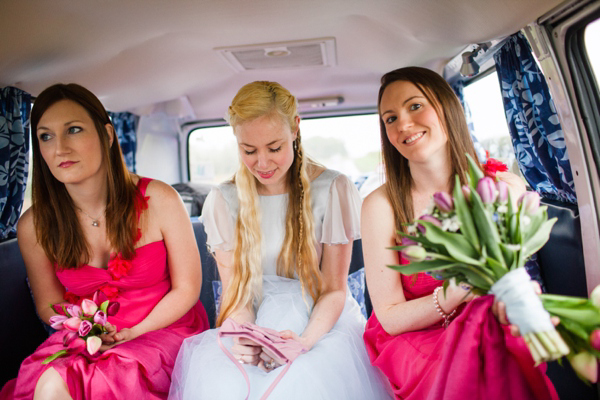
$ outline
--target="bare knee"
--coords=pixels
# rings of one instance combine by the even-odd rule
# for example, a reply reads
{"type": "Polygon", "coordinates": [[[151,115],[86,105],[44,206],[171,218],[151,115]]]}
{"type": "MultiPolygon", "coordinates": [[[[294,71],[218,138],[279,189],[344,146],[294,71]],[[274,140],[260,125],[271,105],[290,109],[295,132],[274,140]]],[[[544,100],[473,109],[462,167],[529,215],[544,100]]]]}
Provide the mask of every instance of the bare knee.
{"type": "Polygon", "coordinates": [[[53,368],[48,368],[40,377],[36,385],[34,395],[34,400],[57,400],[72,399],[69,393],[67,385],[58,372],[53,368]]]}

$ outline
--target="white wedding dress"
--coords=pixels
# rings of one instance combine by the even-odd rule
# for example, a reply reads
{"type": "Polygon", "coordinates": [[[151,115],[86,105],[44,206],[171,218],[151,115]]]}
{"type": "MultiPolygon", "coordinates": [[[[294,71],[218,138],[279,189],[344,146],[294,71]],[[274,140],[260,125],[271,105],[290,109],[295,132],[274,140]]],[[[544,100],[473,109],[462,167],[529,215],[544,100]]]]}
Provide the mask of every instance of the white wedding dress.
{"type": "MultiPolygon", "coordinates": [[[[347,290],[345,307],[335,326],[308,352],[299,356],[271,394],[268,399],[342,399],[346,400],[391,399],[387,381],[379,371],[370,364],[362,338],[365,320],[357,303],[347,290]]],[[[308,294],[303,298],[299,280],[276,276],[276,261],[285,235],[284,226],[288,194],[270,196],[260,196],[262,237],[263,281],[263,299],[256,313],[256,324],[280,331],[289,329],[301,335],[309,319],[313,301],[308,294]]],[[[212,329],[185,340],[179,352],[173,373],[169,399],[245,399],[247,392],[247,385],[240,371],[219,347],[216,340],[217,329],[212,329]]],[[[312,204],[319,260],[324,245],[346,244],[360,237],[360,198],[356,189],[346,176],[331,170],[326,170],[311,183],[312,204]]],[[[224,183],[210,193],[203,207],[203,218],[207,235],[207,242],[211,249],[232,250],[238,204],[235,184],[224,183]]],[[[267,373],[254,366],[244,364],[251,386],[250,399],[259,399],[284,368],[279,368],[267,373]]],[[[223,344],[230,349],[233,340],[224,337],[223,344]]]]}

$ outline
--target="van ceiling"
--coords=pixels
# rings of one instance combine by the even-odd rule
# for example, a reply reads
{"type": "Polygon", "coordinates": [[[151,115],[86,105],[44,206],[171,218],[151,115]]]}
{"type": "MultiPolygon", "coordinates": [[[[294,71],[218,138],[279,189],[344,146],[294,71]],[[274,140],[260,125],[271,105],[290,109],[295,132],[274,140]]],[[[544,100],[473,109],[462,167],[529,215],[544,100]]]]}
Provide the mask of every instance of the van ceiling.
{"type": "Polygon", "coordinates": [[[211,1],[189,0],[106,0],[84,1],[62,0],[0,0],[0,87],[15,86],[35,95],[51,84],[73,82],[84,85],[98,95],[108,109],[114,111],[128,110],[140,114],[159,112],[201,120],[222,118],[231,99],[243,84],[256,80],[274,80],[281,83],[300,99],[341,96],[345,101],[338,107],[346,109],[375,107],[380,75],[400,66],[421,65],[440,71],[445,63],[468,45],[512,34],[559,4],[563,0],[371,0],[367,1],[349,0],[227,0],[211,1]],[[213,48],[318,38],[335,37],[337,66],[318,69],[265,70],[237,72],[226,64],[213,48]]]}

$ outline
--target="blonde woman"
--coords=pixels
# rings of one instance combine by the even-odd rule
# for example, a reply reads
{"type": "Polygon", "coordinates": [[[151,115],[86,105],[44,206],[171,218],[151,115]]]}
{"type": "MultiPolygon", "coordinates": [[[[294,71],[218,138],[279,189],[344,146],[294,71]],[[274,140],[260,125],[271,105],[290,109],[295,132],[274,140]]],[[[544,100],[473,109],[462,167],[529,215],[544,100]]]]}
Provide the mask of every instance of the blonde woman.
{"type": "MultiPolygon", "coordinates": [[[[238,323],[249,322],[280,331],[283,336],[300,342],[310,351],[299,356],[269,397],[273,399],[388,399],[387,386],[369,362],[361,337],[365,323],[358,306],[346,289],[353,240],[360,238],[359,215],[361,202],[356,189],[346,176],[318,165],[303,155],[296,99],[282,86],[273,82],[254,82],[241,87],[228,110],[229,121],[237,140],[241,163],[234,179],[220,185],[210,193],[204,206],[203,215],[208,244],[216,259],[223,286],[223,294],[216,325],[231,317],[238,323]]],[[[185,341],[179,352],[169,398],[181,399],[210,398],[237,399],[246,397],[247,386],[237,367],[219,348],[216,340],[217,330],[212,330],[185,341]]],[[[243,366],[250,378],[251,398],[259,398],[277,377],[281,371],[268,353],[255,343],[244,339],[234,341],[223,339],[224,343],[243,366]]]]}

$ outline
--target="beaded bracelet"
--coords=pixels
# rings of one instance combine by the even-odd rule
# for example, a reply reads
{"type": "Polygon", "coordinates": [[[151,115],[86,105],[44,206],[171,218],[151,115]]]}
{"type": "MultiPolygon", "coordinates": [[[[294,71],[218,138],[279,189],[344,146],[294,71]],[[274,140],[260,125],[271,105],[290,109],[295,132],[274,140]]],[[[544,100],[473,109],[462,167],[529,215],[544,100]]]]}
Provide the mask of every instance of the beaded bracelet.
{"type": "Polygon", "coordinates": [[[438,298],[438,292],[444,288],[440,286],[434,290],[433,295],[433,300],[435,308],[444,320],[443,325],[446,329],[450,322],[450,319],[455,315],[456,311],[456,309],[453,310],[450,314],[446,314],[442,309],[439,303],[438,298]]]}

